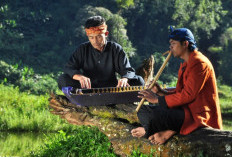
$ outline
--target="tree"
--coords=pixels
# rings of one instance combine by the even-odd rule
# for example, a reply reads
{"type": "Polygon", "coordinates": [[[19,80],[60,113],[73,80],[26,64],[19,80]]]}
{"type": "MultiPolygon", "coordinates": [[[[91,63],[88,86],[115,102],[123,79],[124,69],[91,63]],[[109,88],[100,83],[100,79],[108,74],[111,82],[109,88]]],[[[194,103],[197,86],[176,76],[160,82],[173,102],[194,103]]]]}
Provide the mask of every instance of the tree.
{"type": "Polygon", "coordinates": [[[218,51],[220,52],[220,58],[221,60],[219,68],[220,72],[220,74],[225,82],[226,83],[230,85],[232,85],[232,74],[231,72],[232,66],[231,62],[232,58],[231,52],[232,48],[232,27],[230,27],[221,35],[220,40],[221,44],[223,48],[222,51],[218,51]]]}
{"type": "Polygon", "coordinates": [[[222,9],[222,4],[220,0],[185,0],[187,1],[176,0],[175,3],[175,11],[172,17],[174,21],[175,19],[176,27],[186,27],[190,29],[193,33],[194,34],[197,41],[199,41],[198,44],[199,47],[204,50],[207,51],[208,47],[218,42],[218,39],[213,37],[215,32],[214,31],[219,27],[223,20],[223,18],[226,14],[226,11],[222,9]]]}

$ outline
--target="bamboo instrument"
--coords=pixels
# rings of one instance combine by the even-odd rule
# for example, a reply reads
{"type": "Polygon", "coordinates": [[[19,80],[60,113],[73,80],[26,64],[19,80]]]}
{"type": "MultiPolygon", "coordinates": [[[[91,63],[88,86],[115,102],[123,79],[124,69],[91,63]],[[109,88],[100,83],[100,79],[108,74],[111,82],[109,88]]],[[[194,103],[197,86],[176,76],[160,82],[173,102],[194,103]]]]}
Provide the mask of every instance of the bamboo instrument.
{"type": "MultiPolygon", "coordinates": [[[[159,78],[165,67],[170,58],[172,53],[169,51],[165,52],[164,54],[170,53],[169,54],[166,58],[164,62],[159,70],[156,75],[154,79],[148,88],[148,89],[152,89],[155,85],[155,84],[159,78]]],[[[143,104],[145,100],[144,97],[140,102],[136,109],[136,111],[137,113],[143,104]]]]}

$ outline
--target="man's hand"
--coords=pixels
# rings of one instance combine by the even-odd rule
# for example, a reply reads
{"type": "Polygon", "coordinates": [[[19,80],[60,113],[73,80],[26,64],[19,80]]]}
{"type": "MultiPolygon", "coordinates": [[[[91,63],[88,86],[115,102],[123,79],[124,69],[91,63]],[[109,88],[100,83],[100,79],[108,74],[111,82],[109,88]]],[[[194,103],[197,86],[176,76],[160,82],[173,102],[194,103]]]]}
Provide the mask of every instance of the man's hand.
{"type": "Polygon", "coordinates": [[[152,92],[162,96],[163,94],[163,90],[158,83],[155,83],[154,87],[151,89],[152,92]]]}
{"type": "Polygon", "coordinates": [[[137,97],[142,98],[143,98],[147,100],[148,102],[153,103],[158,103],[158,98],[155,94],[155,92],[154,94],[151,90],[147,89],[148,90],[143,90],[138,93],[141,94],[137,97]]]}
{"type": "MultiPolygon", "coordinates": [[[[163,96],[166,95],[166,91],[163,89],[161,87],[158,83],[155,83],[154,87],[151,89],[152,92],[159,95],[159,96],[163,96]]],[[[147,87],[147,88],[152,84],[152,80],[151,82],[147,87]]]]}
{"type": "Polygon", "coordinates": [[[123,87],[130,86],[128,83],[128,79],[127,78],[123,78],[119,80],[118,79],[118,83],[117,87],[123,87]]]}
{"type": "Polygon", "coordinates": [[[89,78],[82,75],[77,74],[73,76],[74,81],[75,80],[78,80],[80,82],[81,86],[81,88],[85,88],[90,89],[91,87],[91,82],[89,78]]]}

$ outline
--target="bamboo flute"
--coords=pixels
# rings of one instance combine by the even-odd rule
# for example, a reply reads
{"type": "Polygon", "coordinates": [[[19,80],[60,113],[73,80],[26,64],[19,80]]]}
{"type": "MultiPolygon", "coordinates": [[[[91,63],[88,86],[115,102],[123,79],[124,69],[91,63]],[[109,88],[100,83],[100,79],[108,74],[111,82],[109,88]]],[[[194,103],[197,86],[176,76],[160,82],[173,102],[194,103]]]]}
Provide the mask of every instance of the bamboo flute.
{"type": "MultiPolygon", "coordinates": [[[[152,89],[155,85],[155,84],[159,78],[164,69],[170,58],[172,53],[169,51],[165,52],[164,54],[170,53],[169,54],[166,58],[163,64],[162,65],[154,78],[154,79],[148,88],[148,89],[152,89]]],[[[143,98],[138,105],[136,109],[136,111],[137,113],[143,104],[145,100],[144,98],[143,98]]]]}

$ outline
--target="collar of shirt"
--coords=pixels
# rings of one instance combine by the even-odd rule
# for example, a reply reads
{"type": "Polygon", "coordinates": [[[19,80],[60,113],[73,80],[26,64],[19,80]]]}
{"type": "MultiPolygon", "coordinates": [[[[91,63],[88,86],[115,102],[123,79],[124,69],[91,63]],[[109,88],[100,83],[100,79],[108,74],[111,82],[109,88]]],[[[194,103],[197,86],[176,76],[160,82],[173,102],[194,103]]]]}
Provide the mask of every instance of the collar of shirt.
{"type": "Polygon", "coordinates": [[[105,52],[106,47],[108,43],[108,41],[106,40],[103,50],[101,51],[98,50],[93,47],[91,43],[91,45],[95,52],[101,53],[105,52]]]}

